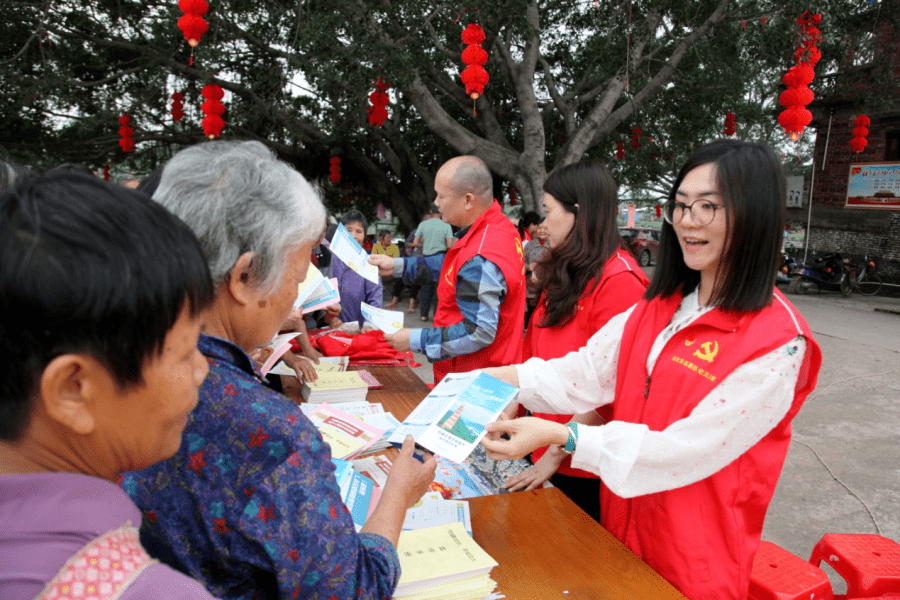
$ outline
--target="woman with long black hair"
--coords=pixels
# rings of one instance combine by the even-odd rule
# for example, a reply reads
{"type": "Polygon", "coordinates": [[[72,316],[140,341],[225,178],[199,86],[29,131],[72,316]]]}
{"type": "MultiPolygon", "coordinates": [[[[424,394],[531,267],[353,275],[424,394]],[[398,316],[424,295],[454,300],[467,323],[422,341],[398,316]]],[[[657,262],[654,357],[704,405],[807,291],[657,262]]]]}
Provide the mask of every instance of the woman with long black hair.
{"type": "MultiPolygon", "coordinates": [[[[541,224],[549,233],[550,253],[537,267],[540,299],[528,326],[524,346],[524,358],[536,357],[547,360],[563,356],[582,347],[609,319],[635,305],[644,293],[648,280],[632,256],[625,248],[616,223],[617,186],[608,169],[599,162],[583,161],[565,167],[551,175],[545,182],[542,208],[546,216],[541,224]]],[[[508,479],[505,485],[509,490],[535,489],[549,479],[593,518],[600,520],[600,481],[596,474],[571,467],[571,458],[558,444],[535,449],[533,454],[534,466],[508,479]]],[[[595,411],[573,417],[582,424],[600,424],[605,419],[595,411]]],[[[574,415],[535,413],[539,417],[559,423],[568,423],[574,415]]]]}
{"type": "Polygon", "coordinates": [[[527,417],[488,425],[493,439],[483,442],[491,458],[516,458],[550,442],[573,453],[573,465],[598,474],[602,481],[601,524],[691,600],[745,600],[766,514],[788,449],[792,419],[816,384],[822,355],[803,317],[774,286],[784,223],[785,180],[782,167],[767,145],[722,139],[698,149],[680,170],[665,206],[659,265],[642,302],[611,320],[578,351],[551,361],[533,359],[519,366],[485,370],[523,389],[518,398],[526,408],[538,411],[583,413],[612,402],[614,419],[601,427],[580,427],[527,417]]]}

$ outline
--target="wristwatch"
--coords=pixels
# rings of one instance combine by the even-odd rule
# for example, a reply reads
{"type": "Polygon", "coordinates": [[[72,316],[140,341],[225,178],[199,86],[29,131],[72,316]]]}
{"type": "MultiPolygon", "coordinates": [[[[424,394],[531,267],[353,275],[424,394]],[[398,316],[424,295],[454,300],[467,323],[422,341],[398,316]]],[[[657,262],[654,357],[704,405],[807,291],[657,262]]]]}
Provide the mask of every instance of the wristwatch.
{"type": "Polygon", "coordinates": [[[569,431],[567,441],[565,445],[562,449],[567,453],[572,454],[575,450],[578,438],[578,432],[577,423],[571,422],[566,424],[569,431]]]}

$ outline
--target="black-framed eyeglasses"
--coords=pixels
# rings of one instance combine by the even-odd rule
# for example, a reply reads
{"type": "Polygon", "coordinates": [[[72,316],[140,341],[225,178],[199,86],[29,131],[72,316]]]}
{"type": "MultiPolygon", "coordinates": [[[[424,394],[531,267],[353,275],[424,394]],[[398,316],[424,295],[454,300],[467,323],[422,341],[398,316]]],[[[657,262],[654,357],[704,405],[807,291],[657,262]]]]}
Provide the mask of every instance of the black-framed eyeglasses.
{"type": "Polygon", "coordinates": [[[665,203],[663,207],[663,215],[665,220],[669,223],[674,225],[680,223],[683,218],[686,211],[691,213],[691,220],[696,224],[701,226],[710,224],[715,217],[716,209],[725,209],[724,205],[714,203],[708,200],[698,200],[689,205],[679,201],[670,200],[665,203]]]}

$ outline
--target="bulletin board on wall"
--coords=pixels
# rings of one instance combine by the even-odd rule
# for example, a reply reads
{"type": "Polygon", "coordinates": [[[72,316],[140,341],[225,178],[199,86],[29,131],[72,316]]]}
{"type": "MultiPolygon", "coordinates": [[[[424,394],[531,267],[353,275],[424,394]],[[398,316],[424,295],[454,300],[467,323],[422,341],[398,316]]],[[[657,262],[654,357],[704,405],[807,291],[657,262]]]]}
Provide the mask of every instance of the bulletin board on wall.
{"type": "Polygon", "coordinates": [[[847,194],[845,208],[883,209],[900,210],[900,162],[890,162],[888,163],[858,163],[850,165],[847,194]]]}

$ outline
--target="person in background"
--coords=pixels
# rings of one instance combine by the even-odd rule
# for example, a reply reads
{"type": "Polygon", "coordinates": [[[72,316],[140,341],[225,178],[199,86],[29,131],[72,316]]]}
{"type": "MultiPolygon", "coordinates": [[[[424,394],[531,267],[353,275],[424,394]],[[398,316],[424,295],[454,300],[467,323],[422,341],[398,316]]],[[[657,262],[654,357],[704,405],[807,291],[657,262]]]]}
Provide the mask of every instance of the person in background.
{"type": "Polygon", "coordinates": [[[422,256],[428,257],[429,270],[423,269],[421,273],[412,273],[412,279],[421,286],[420,297],[420,319],[423,323],[429,320],[432,306],[437,303],[437,276],[440,272],[442,263],[447,252],[456,242],[451,225],[441,219],[439,208],[432,204],[429,208],[429,218],[423,220],[417,229],[414,244],[422,249],[422,256]]]}
{"type": "MultiPolygon", "coordinates": [[[[416,300],[419,296],[421,285],[413,283],[404,282],[402,278],[395,278],[392,301],[390,308],[396,307],[399,302],[401,293],[404,287],[409,291],[409,303],[405,314],[414,314],[416,300]]],[[[421,245],[421,240],[416,244],[416,236],[417,230],[412,230],[405,240],[404,257],[418,257],[422,256],[421,245]]],[[[426,213],[423,217],[423,221],[431,218],[430,213],[426,213]]]]}
{"type": "Polygon", "coordinates": [[[10,600],[56,597],[97,597],[197,599],[213,598],[199,582],[151,559],[138,540],[142,513],[115,483],[122,472],[145,468],[176,453],[189,414],[198,402],[198,390],[209,368],[197,345],[202,313],[214,295],[209,272],[198,241],[182,222],[144,196],[76,169],[61,169],[37,177],[23,176],[0,196],[0,306],[7,317],[0,322],[3,391],[0,397],[0,597],[10,600]],[[117,552],[131,560],[95,564],[92,571],[77,564],[97,552],[117,552]]]}
{"type": "Polygon", "coordinates": [[[523,242],[523,246],[527,246],[527,243],[534,239],[536,233],[537,225],[542,221],[543,217],[535,211],[527,211],[519,221],[518,226],[519,235],[523,242]]]}
{"type": "Polygon", "coordinates": [[[390,231],[386,229],[382,229],[378,231],[377,237],[377,241],[373,247],[372,252],[374,254],[384,254],[396,258],[400,257],[399,247],[392,242],[392,235],[390,231]]]}
{"type": "MultiPolygon", "coordinates": [[[[338,257],[332,253],[331,276],[337,279],[340,296],[341,311],[339,315],[339,322],[331,322],[331,326],[340,326],[340,322],[357,322],[362,329],[364,322],[361,310],[361,303],[364,302],[374,307],[381,308],[383,304],[383,286],[380,282],[376,284],[366,279],[351,269],[338,257]]],[[[366,218],[360,211],[352,210],[345,212],[340,221],[356,241],[361,245],[365,240],[365,232],[368,225],[366,218]]]]}
{"type": "Polygon", "coordinates": [[[518,399],[527,409],[549,413],[585,413],[612,402],[614,419],[605,425],[587,427],[527,417],[489,424],[490,439],[483,443],[491,459],[516,458],[546,444],[558,444],[572,454],[572,466],[598,474],[602,481],[601,524],[690,600],[745,600],[766,514],[789,447],[792,420],[816,384],[822,355],[804,318],[774,286],[784,221],[785,180],[782,166],[768,145],[728,139],[712,142],[695,151],[680,170],[664,207],[659,266],[643,299],[635,307],[609,320],[580,350],[550,361],[534,358],[518,366],[485,371],[521,388],[518,399]]]}
{"type": "MultiPolygon", "coordinates": [[[[546,216],[537,229],[537,239],[549,238],[549,251],[536,267],[540,301],[528,324],[523,351],[524,358],[555,359],[579,349],[613,317],[632,307],[640,300],[649,282],[637,263],[624,245],[616,225],[617,186],[608,169],[599,162],[583,161],[556,170],[545,182],[542,208],[546,216]]],[[[596,474],[571,467],[571,457],[558,444],[535,449],[532,456],[534,466],[508,479],[504,486],[512,491],[538,488],[548,479],[593,518],[600,521],[600,481],[596,474]]],[[[595,410],[580,415],[535,413],[537,417],[560,423],[599,424],[605,420],[595,410]]],[[[533,240],[525,249],[526,256],[540,245],[533,240]]],[[[606,419],[612,416],[605,410],[606,419]]]]}
{"type": "Polygon", "coordinates": [[[434,365],[434,382],[438,383],[448,372],[466,372],[478,368],[516,363],[521,355],[526,293],[522,246],[516,231],[492,195],[493,184],[491,174],[484,162],[473,156],[461,156],[448,161],[438,171],[435,178],[436,204],[445,223],[459,227],[458,240],[444,257],[435,255],[418,258],[396,259],[375,255],[368,260],[378,266],[381,273],[412,279],[423,265],[433,273],[439,266],[438,302],[432,329],[404,329],[384,336],[396,350],[423,352],[434,365]]]}
{"type": "Polygon", "coordinates": [[[525,319],[526,328],[530,320],[531,315],[535,309],[540,295],[540,285],[535,271],[539,262],[548,254],[550,249],[548,228],[542,222],[535,228],[536,243],[529,243],[524,246],[524,260],[526,271],[527,295],[527,300],[525,319]]]}
{"type": "Polygon", "coordinates": [[[381,500],[359,534],[341,500],[329,448],[313,425],[291,400],[267,387],[247,353],[267,344],[286,320],[308,269],[312,247],[320,241],[326,214],[319,198],[305,179],[259,142],[212,141],[181,150],[167,163],[154,199],[182,218],[200,239],[210,269],[216,297],[205,317],[199,347],[209,363],[209,375],[201,387],[197,407],[190,415],[182,444],[172,459],[124,477],[121,485],[146,515],[141,539],[154,557],[204,582],[215,594],[223,598],[328,598],[380,600],[391,596],[400,574],[396,545],[407,507],[426,491],[435,471],[434,458],[421,462],[414,457],[411,437],[394,461],[381,500]]]}

